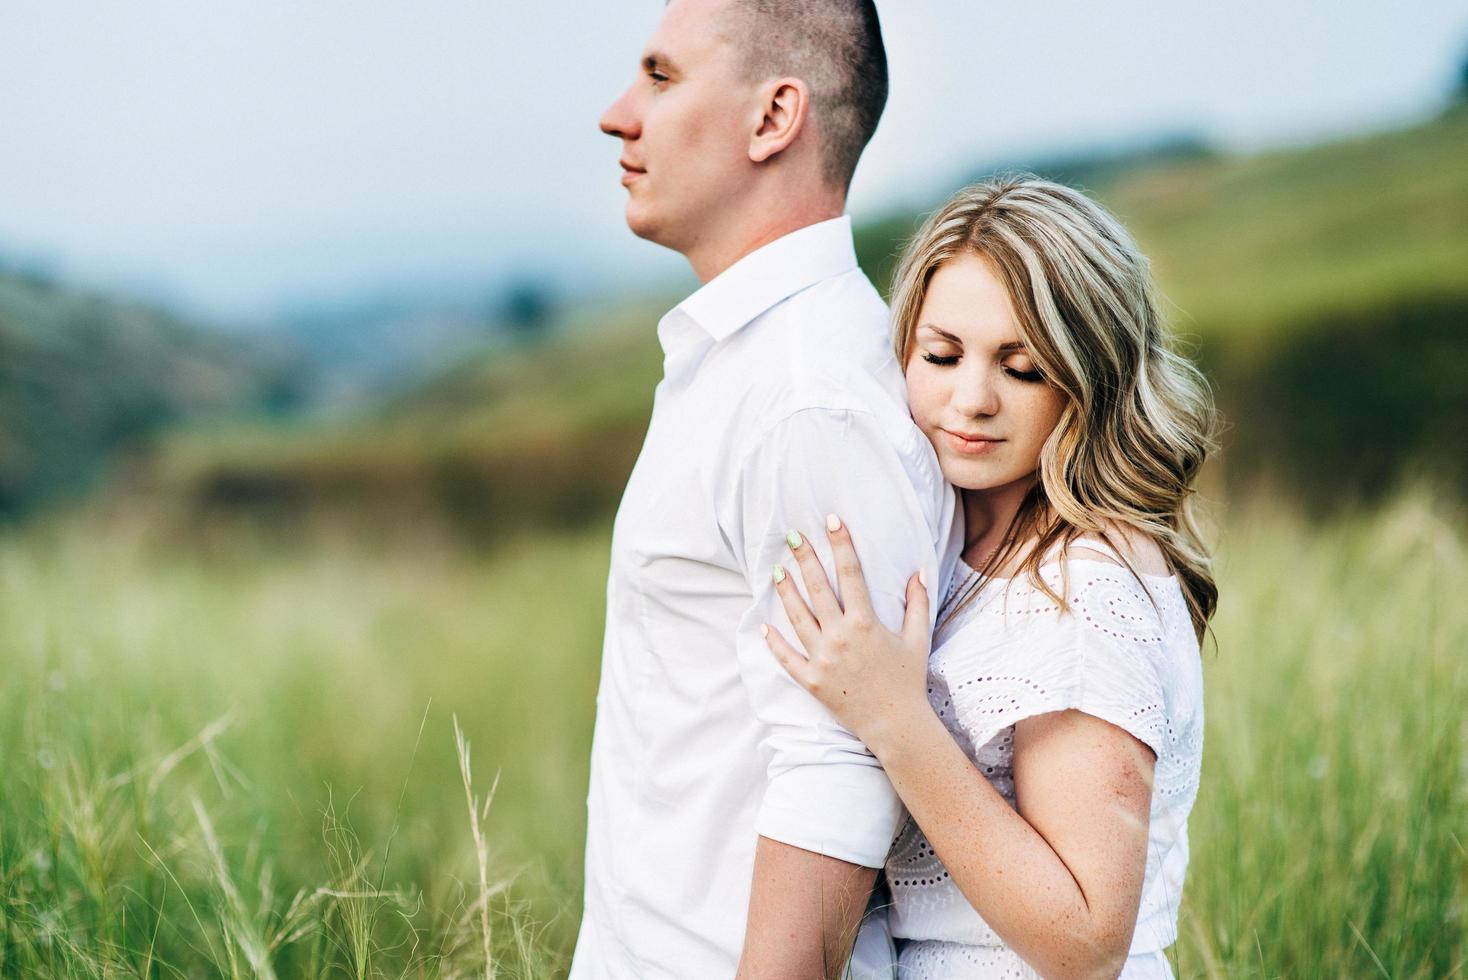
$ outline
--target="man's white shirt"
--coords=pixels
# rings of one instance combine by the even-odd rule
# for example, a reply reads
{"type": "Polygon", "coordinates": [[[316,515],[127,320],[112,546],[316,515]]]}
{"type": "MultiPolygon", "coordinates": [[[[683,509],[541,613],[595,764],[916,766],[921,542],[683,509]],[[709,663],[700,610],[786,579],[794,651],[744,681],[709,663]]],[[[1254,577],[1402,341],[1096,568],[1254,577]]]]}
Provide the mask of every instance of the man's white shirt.
{"type": "Polygon", "coordinates": [[[784,538],[792,528],[805,534],[831,569],[824,518],[834,512],[850,527],[879,617],[895,630],[902,620],[907,579],[925,568],[933,610],[942,578],[962,544],[955,494],[945,483],[931,447],[908,414],[901,371],[892,352],[886,307],[855,261],[849,217],[801,228],[743,258],[664,316],[657,331],[666,357],[648,433],[615,519],[589,797],[584,915],[571,975],[576,980],[733,977],[742,945],[758,835],[874,869],[882,865],[905,811],[872,754],[778,666],[758,631],[768,621],[797,643],[771,584],[777,562],[800,581],[784,538]]]}

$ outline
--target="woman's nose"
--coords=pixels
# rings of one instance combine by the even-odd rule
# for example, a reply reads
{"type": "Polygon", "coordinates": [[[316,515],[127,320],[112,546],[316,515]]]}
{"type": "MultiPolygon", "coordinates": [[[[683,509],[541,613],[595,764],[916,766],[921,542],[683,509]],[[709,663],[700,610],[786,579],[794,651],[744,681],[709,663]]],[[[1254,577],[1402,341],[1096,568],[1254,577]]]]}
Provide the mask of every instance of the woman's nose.
{"type": "Polygon", "coordinates": [[[954,393],[956,407],[965,418],[991,417],[998,412],[1000,405],[997,388],[995,372],[986,366],[980,366],[962,373],[957,382],[954,393]]]}

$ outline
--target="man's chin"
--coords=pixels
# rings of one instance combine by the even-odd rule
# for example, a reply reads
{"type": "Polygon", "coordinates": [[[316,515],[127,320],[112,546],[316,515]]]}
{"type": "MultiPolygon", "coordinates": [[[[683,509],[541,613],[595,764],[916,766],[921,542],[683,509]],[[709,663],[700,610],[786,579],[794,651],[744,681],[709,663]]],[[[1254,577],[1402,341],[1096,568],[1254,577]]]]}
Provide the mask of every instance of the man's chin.
{"type": "Polygon", "coordinates": [[[634,201],[629,201],[625,213],[626,222],[629,229],[636,236],[653,243],[666,246],[665,231],[661,223],[657,221],[634,201]]]}

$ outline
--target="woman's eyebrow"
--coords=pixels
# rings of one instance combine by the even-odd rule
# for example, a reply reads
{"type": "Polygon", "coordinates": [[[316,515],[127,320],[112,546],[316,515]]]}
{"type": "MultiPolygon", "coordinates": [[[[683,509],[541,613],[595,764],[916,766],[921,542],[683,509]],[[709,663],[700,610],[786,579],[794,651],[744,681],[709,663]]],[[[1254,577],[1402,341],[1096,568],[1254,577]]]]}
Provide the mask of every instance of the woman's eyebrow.
{"type": "Polygon", "coordinates": [[[958,346],[962,346],[961,340],[956,336],[930,323],[923,323],[919,329],[927,329],[932,331],[944,339],[958,346]]]}
{"type": "Polygon", "coordinates": [[[1001,345],[997,348],[998,352],[1005,353],[1026,350],[1026,345],[1021,341],[1011,341],[1001,345]]]}

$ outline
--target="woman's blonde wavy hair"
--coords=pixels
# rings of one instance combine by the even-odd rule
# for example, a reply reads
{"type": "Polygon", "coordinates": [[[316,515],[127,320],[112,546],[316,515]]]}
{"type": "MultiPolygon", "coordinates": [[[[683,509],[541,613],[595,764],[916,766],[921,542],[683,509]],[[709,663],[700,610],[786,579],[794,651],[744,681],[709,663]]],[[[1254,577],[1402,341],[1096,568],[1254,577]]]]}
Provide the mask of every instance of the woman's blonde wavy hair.
{"type": "Polygon", "coordinates": [[[926,221],[907,247],[896,274],[893,291],[894,346],[901,365],[909,364],[918,316],[934,271],[953,257],[973,252],[989,258],[1007,287],[1029,355],[1046,380],[1066,397],[1061,417],[1041,450],[1037,480],[996,552],[983,563],[984,580],[1019,555],[1031,581],[1064,608],[1066,597],[1055,593],[1040,577],[1041,563],[1085,534],[1111,539],[1126,562],[1126,549],[1113,536],[1140,533],[1155,542],[1182,586],[1195,630],[1201,638],[1218,602],[1210,556],[1194,514],[1193,485],[1204,459],[1215,447],[1216,419],[1209,390],[1200,372],[1173,348],[1154,293],[1148,262],[1121,224],[1102,207],[1075,189],[1023,175],[979,183],[961,190],[926,221]]]}

